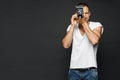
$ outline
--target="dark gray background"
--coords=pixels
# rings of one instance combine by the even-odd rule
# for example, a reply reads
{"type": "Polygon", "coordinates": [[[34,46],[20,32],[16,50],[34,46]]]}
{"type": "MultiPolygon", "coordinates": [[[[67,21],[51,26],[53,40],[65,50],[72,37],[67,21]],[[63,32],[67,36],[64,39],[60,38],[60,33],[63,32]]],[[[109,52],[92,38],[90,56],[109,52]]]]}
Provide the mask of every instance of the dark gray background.
{"type": "Polygon", "coordinates": [[[18,0],[5,0],[1,0],[0,3],[0,79],[3,80],[67,80],[67,73],[68,73],[71,48],[69,49],[64,49],[61,44],[61,41],[65,33],[67,27],[70,23],[70,20],[71,16],[74,12],[74,5],[82,1],[86,2],[91,8],[91,20],[95,21],[99,21],[103,24],[104,28],[104,33],[100,42],[99,48],[98,51],[98,63],[99,79],[102,80],[118,80],[119,78],[120,68],[119,70],[120,64],[120,51],[120,40],[119,36],[120,32],[119,22],[120,15],[119,17],[120,12],[119,7],[119,0],[85,0],[18,0]]]}

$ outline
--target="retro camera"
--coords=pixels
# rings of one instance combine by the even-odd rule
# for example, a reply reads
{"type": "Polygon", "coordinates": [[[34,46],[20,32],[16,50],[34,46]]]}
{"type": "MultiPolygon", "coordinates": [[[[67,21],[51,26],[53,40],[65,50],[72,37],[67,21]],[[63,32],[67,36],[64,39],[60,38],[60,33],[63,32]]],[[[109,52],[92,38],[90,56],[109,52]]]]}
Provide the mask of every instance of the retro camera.
{"type": "Polygon", "coordinates": [[[77,6],[75,6],[76,12],[77,12],[77,16],[80,18],[83,18],[83,6],[79,5],[77,6]]]}

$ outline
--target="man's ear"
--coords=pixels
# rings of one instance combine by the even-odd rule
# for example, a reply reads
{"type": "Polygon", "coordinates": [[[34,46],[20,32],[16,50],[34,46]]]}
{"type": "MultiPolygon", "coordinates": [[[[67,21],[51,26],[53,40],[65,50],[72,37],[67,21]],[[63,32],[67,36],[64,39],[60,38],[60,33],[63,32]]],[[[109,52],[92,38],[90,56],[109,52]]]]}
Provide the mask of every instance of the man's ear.
{"type": "Polygon", "coordinates": [[[89,15],[91,15],[91,12],[89,10],[89,15]]]}

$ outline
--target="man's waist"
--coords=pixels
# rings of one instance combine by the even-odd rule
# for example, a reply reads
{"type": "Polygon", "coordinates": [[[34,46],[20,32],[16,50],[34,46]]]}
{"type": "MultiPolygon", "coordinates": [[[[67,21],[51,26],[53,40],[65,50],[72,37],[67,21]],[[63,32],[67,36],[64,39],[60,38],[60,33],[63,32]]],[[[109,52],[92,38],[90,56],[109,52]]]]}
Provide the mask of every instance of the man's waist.
{"type": "Polygon", "coordinates": [[[76,70],[81,72],[88,71],[92,69],[98,69],[95,67],[91,67],[87,68],[75,68],[70,70],[76,70]]]}

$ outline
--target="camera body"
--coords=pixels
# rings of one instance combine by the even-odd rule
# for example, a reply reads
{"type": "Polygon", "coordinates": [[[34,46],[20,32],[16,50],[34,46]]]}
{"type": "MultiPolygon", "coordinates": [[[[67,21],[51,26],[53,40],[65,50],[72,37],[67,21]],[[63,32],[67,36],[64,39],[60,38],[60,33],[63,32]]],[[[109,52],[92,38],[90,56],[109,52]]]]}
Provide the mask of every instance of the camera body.
{"type": "Polygon", "coordinates": [[[77,16],[80,18],[83,18],[83,6],[81,5],[77,5],[79,6],[75,6],[76,12],[77,12],[77,16]]]}

